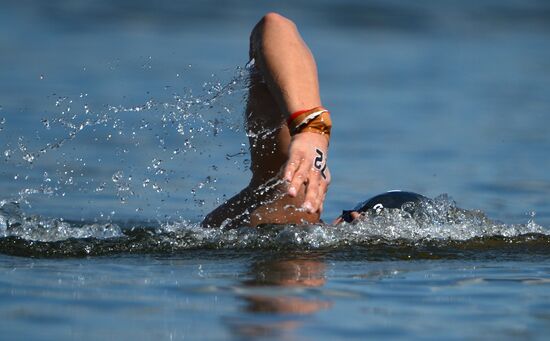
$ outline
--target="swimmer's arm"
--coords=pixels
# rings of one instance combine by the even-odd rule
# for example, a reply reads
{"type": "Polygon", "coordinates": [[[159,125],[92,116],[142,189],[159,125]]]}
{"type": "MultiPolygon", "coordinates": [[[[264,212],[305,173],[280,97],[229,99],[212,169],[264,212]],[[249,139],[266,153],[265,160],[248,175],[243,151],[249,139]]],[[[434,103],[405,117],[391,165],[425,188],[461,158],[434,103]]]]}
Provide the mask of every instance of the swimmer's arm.
{"type": "MultiPolygon", "coordinates": [[[[279,107],[288,118],[293,112],[321,106],[317,73],[317,69],[313,55],[302,39],[296,27],[293,22],[277,14],[271,13],[266,15],[254,29],[252,35],[252,49],[251,54],[255,61],[279,107]]],[[[283,176],[290,184],[288,190],[289,195],[296,196],[302,185],[306,185],[306,196],[302,206],[312,213],[321,212],[323,203],[330,180],[330,173],[327,168],[323,173],[314,167],[314,161],[317,156],[316,149],[321,150],[326,161],[329,140],[328,136],[315,133],[304,132],[293,135],[290,146],[288,161],[283,167],[283,176]]]]}
{"type": "Polygon", "coordinates": [[[274,13],[269,13],[257,24],[251,35],[252,42],[252,55],[278,105],[287,117],[292,113],[301,110],[313,108],[321,105],[316,65],[312,53],[302,39],[294,23],[288,19],[274,13]]]}

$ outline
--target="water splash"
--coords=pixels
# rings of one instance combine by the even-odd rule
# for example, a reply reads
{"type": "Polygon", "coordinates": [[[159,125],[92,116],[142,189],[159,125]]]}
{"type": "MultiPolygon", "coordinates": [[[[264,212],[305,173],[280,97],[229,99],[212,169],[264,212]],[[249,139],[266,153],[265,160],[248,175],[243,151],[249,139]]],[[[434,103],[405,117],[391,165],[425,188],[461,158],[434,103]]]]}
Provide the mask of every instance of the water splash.
{"type": "Polygon", "coordinates": [[[71,239],[81,239],[90,238],[103,239],[123,236],[122,231],[116,224],[101,224],[95,223],[78,225],[78,224],[66,222],[61,219],[48,219],[35,215],[29,216],[25,215],[17,203],[11,202],[0,201],[0,237],[6,237],[15,236],[24,240],[34,241],[49,242],[71,239]]]}
{"type": "Polygon", "coordinates": [[[184,221],[152,224],[147,222],[126,224],[83,222],[77,223],[26,215],[16,203],[0,202],[0,252],[5,253],[40,257],[45,256],[73,256],[121,253],[170,253],[201,249],[256,249],[279,250],[283,249],[314,250],[332,249],[343,250],[360,247],[389,249],[404,248],[409,252],[422,250],[427,247],[446,251],[450,247],[464,249],[485,247],[506,247],[513,245],[542,244],[547,251],[550,240],[550,231],[532,221],[525,224],[508,225],[491,220],[479,211],[471,211],[458,208],[444,195],[432,201],[421,203],[412,215],[406,210],[388,209],[379,214],[367,214],[360,222],[335,225],[318,224],[305,226],[287,225],[266,226],[259,228],[244,227],[227,230],[220,228],[203,228],[199,224],[184,221]]]}
{"type": "MultiPolygon", "coordinates": [[[[255,141],[269,137],[274,131],[243,134],[242,112],[248,86],[248,69],[237,68],[230,80],[205,82],[199,95],[187,88],[165,100],[149,98],[137,104],[96,106],[85,91],[75,98],[54,94],[54,115],[42,116],[38,123],[43,130],[16,137],[15,142],[8,141],[3,152],[6,173],[17,187],[15,197],[0,197],[0,253],[34,256],[73,256],[121,253],[169,253],[195,249],[339,249],[353,247],[400,246],[415,247],[426,244],[465,243],[476,239],[501,238],[522,243],[526,237],[547,243],[549,231],[530,220],[527,224],[509,225],[490,220],[482,212],[461,210],[446,196],[422,204],[414,210],[388,210],[376,215],[366,215],[364,219],[354,224],[294,226],[267,226],[258,229],[246,227],[226,230],[233,222],[227,221],[218,228],[204,229],[196,223],[208,207],[206,193],[216,193],[221,179],[220,159],[224,159],[241,172],[249,168],[248,149],[243,141],[227,146],[227,132],[255,141]],[[56,204],[66,197],[70,200],[76,195],[81,195],[75,201],[94,210],[91,219],[81,216],[71,220],[58,212],[53,218],[27,213],[35,197],[46,197],[56,204]],[[143,212],[156,223],[145,220],[129,223],[123,219],[115,220],[116,213],[123,207],[130,207],[138,213],[143,212]],[[201,157],[208,158],[209,154],[218,155],[215,163],[204,171],[180,172],[201,157]],[[174,216],[159,216],[151,213],[174,201],[181,207],[174,210],[174,216]],[[199,211],[198,219],[187,219],[192,208],[199,211]],[[100,206],[101,200],[95,198],[111,198],[104,206],[100,206]],[[237,105],[230,103],[236,99],[240,101],[237,105]]],[[[209,204],[217,205],[226,199],[218,194],[209,204]]],[[[269,191],[280,183],[275,180],[266,184],[265,191],[269,191]]],[[[5,119],[0,119],[0,129],[7,123],[5,119]]],[[[47,205],[44,200],[37,205],[47,205]]]]}
{"type": "MultiPolygon", "coordinates": [[[[3,152],[4,174],[18,181],[18,188],[10,192],[4,191],[0,199],[16,202],[30,207],[36,202],[43,206],[44,196],[54,198],[49,203],[67,201],[79,196],[74,202],[82,202],[84,196],[90,207],[96,206],[98,212],[113,209],[114,213],[129,209],[153,216],[163,216],[162,212],[173,211],[180,216],[184,210],[189,217],[189,209],[175,210],[166,207],[177,196],[181,203],[194,203],[198,216],[205,214],[204,210],[212,209],[206,203],[216,204],[225,198],[210,199],[215,195],[220,165],[209,169],[212,173],[181,171],[186,164],[204,164],[206,159],[216,155],[237,155],[225,165],[241,171],[249,169],[248,152],[242,143],[223,145],[228,135],[244,138],[242,113],[248,87],[248,70],[239,67],[232,71],[229,80],[218,80],[215,75],[197,92],[185,87],[179,92],[168,86],[165,91],[172,91],[166,99],[150,98],[133,105],[97,105],[86,91],[75,97],[53,94],[53,114],[41,114],[37,130],[29,131],[6,142],[3,152]],[[192,193],[192,197],[181,198],[180,193],[192,193]],[[216,148],[226,152],[215,153],[216,148]],[[49,176],[41,178],[45,172],[49,176]]],[[[6,120],[1,118],[0,129],[4,128],[6,120]]]]}

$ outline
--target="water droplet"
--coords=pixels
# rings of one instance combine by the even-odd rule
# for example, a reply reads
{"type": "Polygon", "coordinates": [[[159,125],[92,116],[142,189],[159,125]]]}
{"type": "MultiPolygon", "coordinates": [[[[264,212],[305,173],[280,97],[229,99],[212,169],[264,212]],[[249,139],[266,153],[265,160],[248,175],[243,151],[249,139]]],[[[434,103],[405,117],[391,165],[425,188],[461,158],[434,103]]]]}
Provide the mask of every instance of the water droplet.
{"type": "Polygon", "coordinates": [[[104,190],[106,186],[106,183],[101,183],[95,190],[95,192],[100,192],[104,190]]]}
{"type": "Polygon", "coordinates": [[[22,158],[29,163],[33,163],[34,159],[35,159],[34,155],[30,154],[31,153],[26,153],[22,158]]]}
{"type": "Polygon", "coordinates": [[[118,183],[123,177],[123,173],[122,171],[119,171],[115,172],[112,176],[112,180],[114,183],[118,183]]]}

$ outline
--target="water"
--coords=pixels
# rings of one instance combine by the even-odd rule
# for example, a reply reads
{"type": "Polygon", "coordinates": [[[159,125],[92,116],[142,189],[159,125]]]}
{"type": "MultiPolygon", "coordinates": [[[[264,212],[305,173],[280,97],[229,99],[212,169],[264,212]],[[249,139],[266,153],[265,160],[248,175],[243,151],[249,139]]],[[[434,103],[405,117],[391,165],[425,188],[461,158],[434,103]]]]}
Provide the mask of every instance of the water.
{"type": "Polygon", "coordinates": [[[547,43],[550,7],[544,1],[427,1],[285,1],[270,5],[245,1],[223,7],[219,2],[67,1],[4,3],[0,15],[0,244],[0,335],[29,339],[316,339],[414,338],[425,339],[543,339],[549,330],[550,236],[549,177],[550,48],[547,43]],[[419,207],[414,216],[398,211],[389,211],[358,224],[298,226],[271,226],[258,230],[245,227],[230,231],[200,229],[199,222],[207,212],[248,184],[249,155],[242,114],[246,98],[248,33],[262,14],[274,9],[294,19],[318,60],[323,102],[331,111],[335,123],[329,159],[333,180],[322,217],[327,221],[369,196],[395,188],[415,191],[436,199],[419,207]]]}

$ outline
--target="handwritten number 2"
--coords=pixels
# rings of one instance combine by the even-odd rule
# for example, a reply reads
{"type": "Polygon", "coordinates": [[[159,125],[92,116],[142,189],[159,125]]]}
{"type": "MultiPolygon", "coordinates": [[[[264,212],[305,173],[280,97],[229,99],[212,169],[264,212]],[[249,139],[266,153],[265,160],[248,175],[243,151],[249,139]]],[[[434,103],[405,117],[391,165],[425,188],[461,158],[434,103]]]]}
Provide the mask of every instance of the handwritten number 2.
{"type": "Polygon", "coordinates": [[[324,158],[324,154],[320,149],[316,149],[316,153],[319,155],[314,159],[314,167],[319,170],[320,170],[322,176],[326,181],[326,170],[327,166],[325,161],[324,158]]]}

